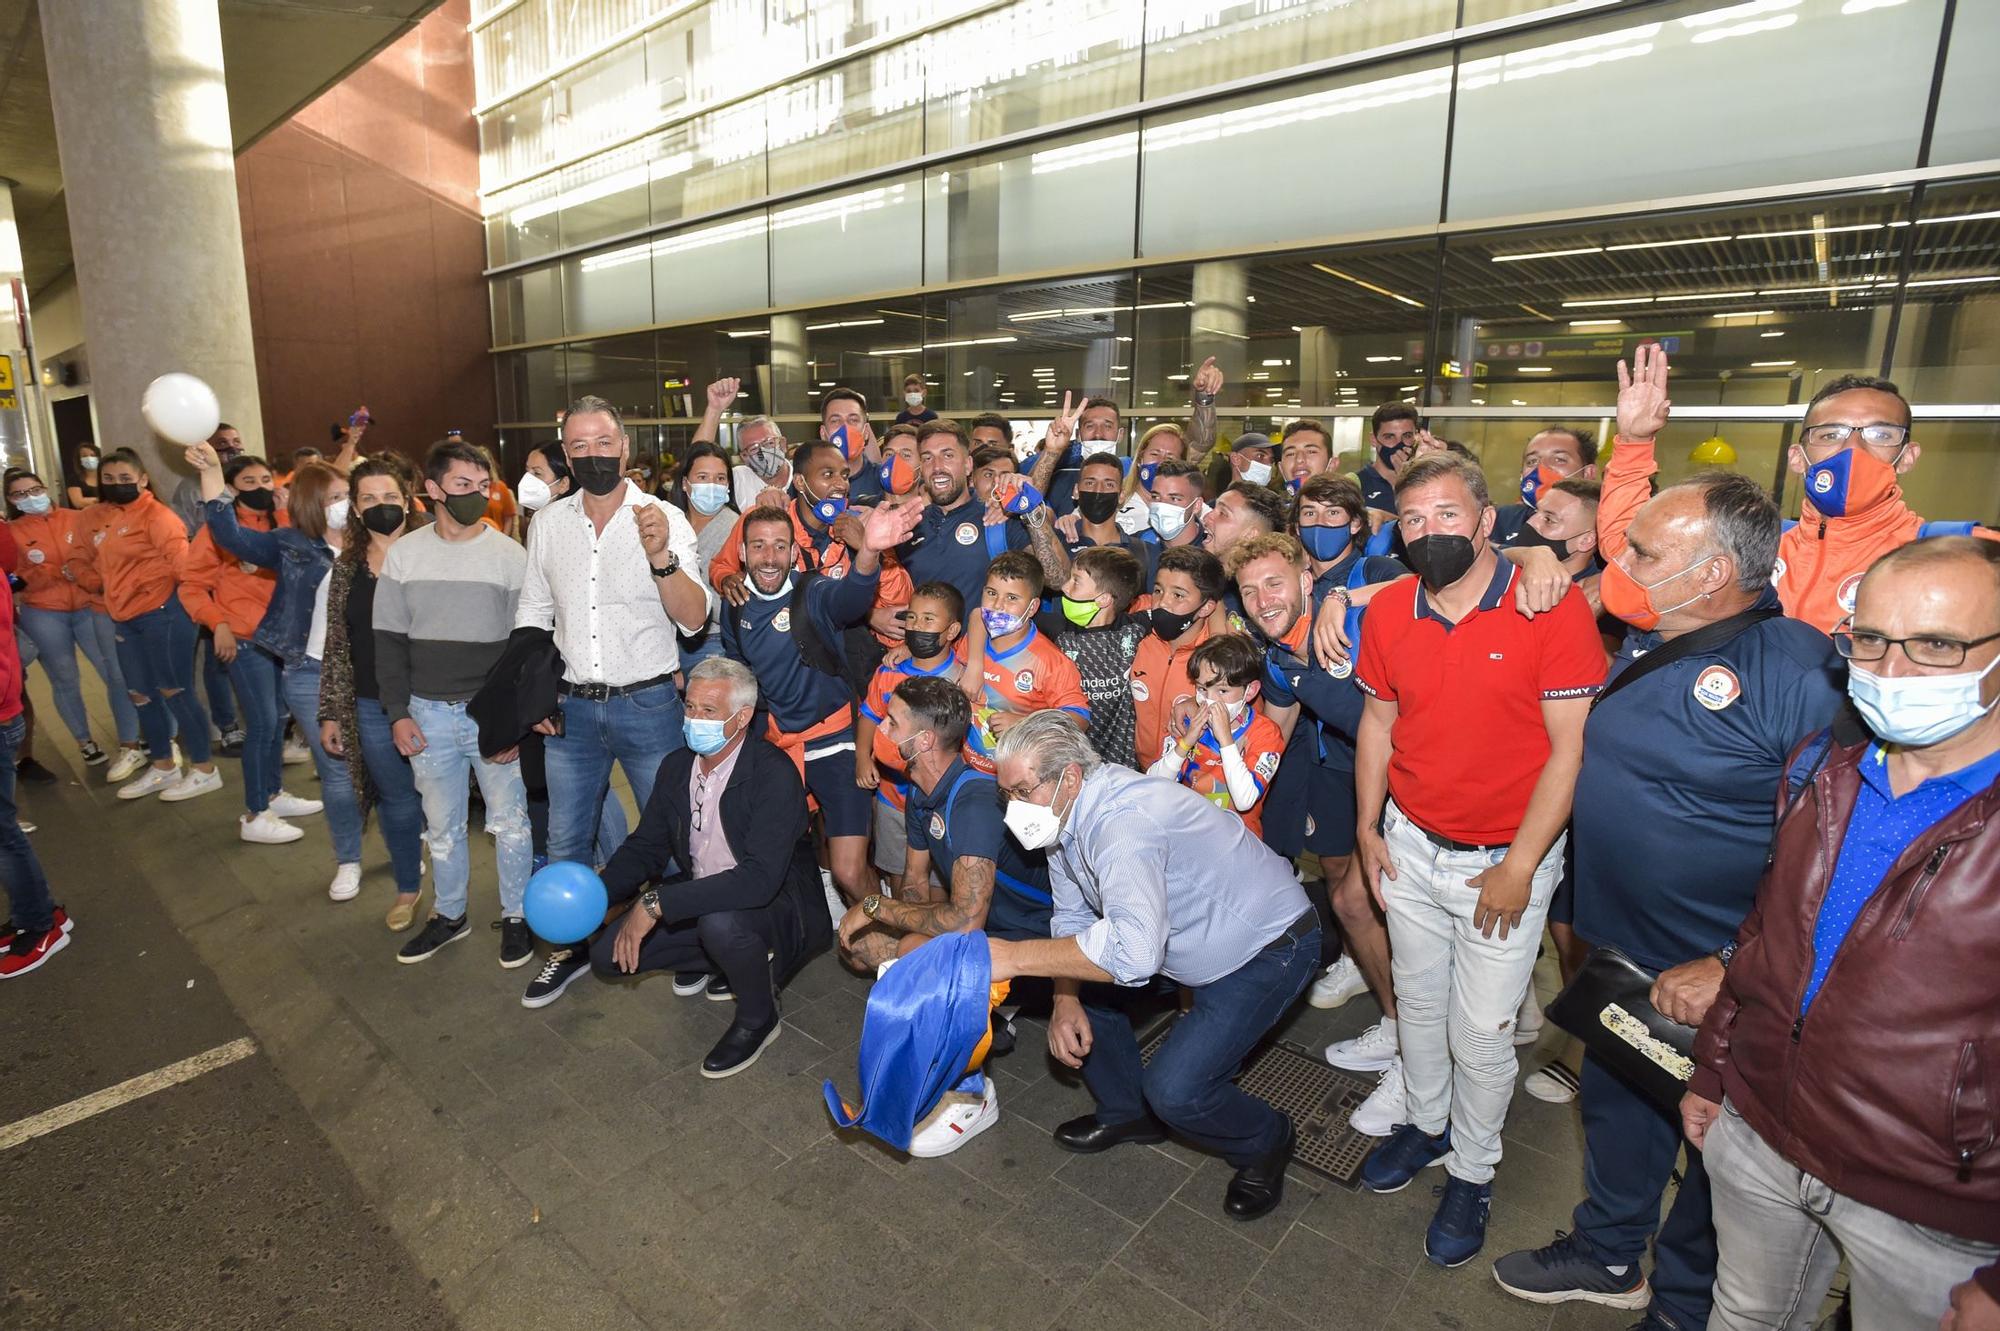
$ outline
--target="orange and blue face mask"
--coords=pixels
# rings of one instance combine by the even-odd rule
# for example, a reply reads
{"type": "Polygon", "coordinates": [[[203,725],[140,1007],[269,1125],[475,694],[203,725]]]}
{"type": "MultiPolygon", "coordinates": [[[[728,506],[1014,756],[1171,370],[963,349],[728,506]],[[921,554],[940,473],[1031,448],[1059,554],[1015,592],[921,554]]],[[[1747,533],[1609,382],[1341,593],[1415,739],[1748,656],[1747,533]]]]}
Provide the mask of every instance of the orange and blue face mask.
{"type": "Polygon", "coordinates": [[[1564,474],[1556,471],[1545,464],[1540,464],[1532,471],[1524,475],[1520,484],[1520,493],[1524,502],[1531,508],[1535,507],[1542,492],[1565,478],[1564,474]]]}
{"type": "Polygon", "coordinates": [[[895,496],[903,496],[915,489],[918,479],[915,467],[902,455],[893,454],[880,465],[878,477],[885,492],[895,496]]]}
{"type": "Polygon", "coordinates": [[[1805,497],[1817,512],[1826,517],[1845,517],[1865,512],[1890,497],[1898,489],[1895,468],[1862,448],[1848,447],[1807,468],[1804,474],[1805,497]]]}

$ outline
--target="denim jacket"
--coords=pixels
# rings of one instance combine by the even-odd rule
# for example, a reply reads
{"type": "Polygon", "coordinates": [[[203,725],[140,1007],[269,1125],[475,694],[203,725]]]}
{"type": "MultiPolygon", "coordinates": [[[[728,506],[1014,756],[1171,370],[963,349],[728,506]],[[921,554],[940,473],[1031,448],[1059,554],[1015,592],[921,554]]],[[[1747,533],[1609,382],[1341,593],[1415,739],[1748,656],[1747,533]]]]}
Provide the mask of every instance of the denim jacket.
{"type": "Polygon", "coordinates": [[[333,562],[332,548],[285,525],[266,531],[255,531],[238,522],[233,502],[221,497],[205,504],[209,529],[216,544],[238,558],[278,572],[278,585],[251,641],[280,658],[287,667],[297,666],[305,658],[317,589],[333,562]]]}

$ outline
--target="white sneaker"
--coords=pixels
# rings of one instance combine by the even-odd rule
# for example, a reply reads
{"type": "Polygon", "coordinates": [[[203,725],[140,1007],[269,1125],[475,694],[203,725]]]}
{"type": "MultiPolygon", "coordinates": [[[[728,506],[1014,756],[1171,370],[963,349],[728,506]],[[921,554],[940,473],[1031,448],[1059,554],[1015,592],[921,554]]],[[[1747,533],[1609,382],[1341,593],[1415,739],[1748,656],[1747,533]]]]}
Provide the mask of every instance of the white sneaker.
{"type": "Polygon", "coordinates": [[[108,784],[116,785],[129,779],[149,764],[149,756],[144,749],[121,748],[116,758],[106,771],[105,778],[108,784]]]}
{"type": "Polygon", "coordinates": [[[822,868],[821,876],[831,918],[836,930],[847,912],[848,906],[834,881],[830,871],[822,868]]]}
{"type": "Polygon", "coordinates": [[[1375,1089],[1350,1115],[1349,1125],[1355,1132],[1372,1137],[1387,1137],[1408,1120],[1402,1060],[1398,1057],[1389,1064],[1375,1089]]]}
{"type": "Polygon", "coordinates": [[[1539,1040],[1544,1026],[1544,1017],[1537,993],[1531,981],[1519,1009],[1512,1039],[1515,1047],[1533,1045],[1539,1040]]]}
{"type": "Polygon", "coordinates": [[[166,802],[180,802],[222,789],[223,783],[219,768],[203,773],[191,767],[180,779],[161,792],[159,798],[166,802]]]}
{"type": "Polygon", "coordinates": [[[280,818],[290,818],[308,816],[320,813],[323,808],[323,802],[296,796],[281,790],[268,802],[267,810],[280,818]]]}
{"type": "Polygon", "coordinates": [[[1561,1104],[1573,1102],[1578,1097],[1580,1086],[1577,1074],[1564,1063],[1553,1062],[1527,1075],[1521,1088],[1534,1098],[1548,1103],[1561,1104]]]}
{"type": "Polygon", "coordinates": [[[908,1153],[914,1158],[935,1158],[950,1154],[995,1123],[998,1117],[997,1092],[993,1077],[983,1077],[983,1094],[979,1097],[948,1091],[935,1109],[916,1126],[908,1153]]]}
{"type": "Polygon", "coordinates": [[[255,815],[244,814],[239,816],[239,837],[245,842],[257,844],[283,844],[302,839],[304,834],[303,830],[278,818],[268,809],[255,815]]]}
{"type": "Polygon", "coordinates": [[[285,742],[282,748],[282,765],[297,765],[310,762],[312,758],[311,750],[304,742],[294,739],[285,742]]]}
{"type": "Polygon", "coordinates": [[[1386,1069],[1399,1058],[1399,1049],[1396,1025],[1393,1019],[1385,1018],[1356,1037],[1330,1044],[1325,1051],[1325,1059],[1333,1066],[1352,1071],[1366,1072],[1386,1069]]]}
{"type": "MultiPolygon", "coordinates": [[[[120,787],[116,795],[122,800],[136,800],[163,790],[175,784],[181,777],[178,768],[161,769],[148,767],[138,779],[120,787]]],[[[142,755],[142,762],[148,761],[142,755]]]]}
{"type": "Polygon", "coordinates": [[[351,900],[359,894],[362,870],[359,863],[344,863],[339,865],[328,891],[329,898],[335,902],[351,900]]]}
{"type": "Polygon", "coordinates": [[[1344,954],[1332,965],[1311,986],[1308,997],[1309,1005],[1319,1009],[1337,1009],[1354,996],[1367,992],[1367,985],[1351,955],[1344,954]]]}

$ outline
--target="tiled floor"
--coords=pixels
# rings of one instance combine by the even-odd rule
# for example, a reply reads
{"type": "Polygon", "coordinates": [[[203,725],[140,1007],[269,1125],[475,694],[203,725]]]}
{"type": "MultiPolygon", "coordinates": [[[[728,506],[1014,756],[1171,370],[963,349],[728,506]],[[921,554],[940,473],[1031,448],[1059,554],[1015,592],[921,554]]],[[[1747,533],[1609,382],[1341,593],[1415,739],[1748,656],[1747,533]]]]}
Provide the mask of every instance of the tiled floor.
{"type": "MultiPolygon", "coordinates": [[[[332,864],[320,829],[290,848],[245,847],[232,836],[239,776],[230,764],[228,793],[181,805],[119,805],[97,778],[30,805],[46,837],[115,834],[128,866],[116,889],[156,892],[368,1197],[464,1327],[1072,1328],[1623,1327],[1635,1315],[1573,1305],[1553,1310],[1512,1300],[1493,1285],[1489,1258],[1565,1229],[1581,1183],[1580,1131],[1574,1110],[1517,1097],[1497,1181],[1487,1253],[1454,1272],[1431,1267],[1421,1253],[1436,1174],[1391,1197],[1349,1192],[1296,1169],[1282,1209],[1250,1225],[1228,1222],[1220,1208],[1228,1167],[1176,1143],[1077,1158],[1054,1147],[1047,1129],[1090,1106],[1086,1092],[1044,1054],[1039,1026],[1023,1021],[1018,1050],[994,1062],[1003,1119],[949,1159],[916,1162],[831,1127],[819,1089],[828,1076],[850,1092],[866,986],[821,956],[784,993],[785,1029],[756,1067],[728,1081],[702,1080],[695,1065],[728,1021],[728,1005],[675,997],[665,976],[611,985],[586,977],[550,1008],[529,1012],[517,1000],[531,971],[497,967],[498,935],[485,929],[422,966],[399,966],[381,916],[390,892],[383,852],[371,831],[362,898],[336,906],[323,895],[332,864]]],[[[1309,1046],[1358,1031],[1376,1015],[1366,997],[1333,1014],[1301,1009],[1282,1033],[1309,1046]]],[[[472,918],[481,927],[495,916],[491,847],[476,835],[472,918]]],[[[105,885],[77,886],[71,903],[85,929],[105,885]]]]}

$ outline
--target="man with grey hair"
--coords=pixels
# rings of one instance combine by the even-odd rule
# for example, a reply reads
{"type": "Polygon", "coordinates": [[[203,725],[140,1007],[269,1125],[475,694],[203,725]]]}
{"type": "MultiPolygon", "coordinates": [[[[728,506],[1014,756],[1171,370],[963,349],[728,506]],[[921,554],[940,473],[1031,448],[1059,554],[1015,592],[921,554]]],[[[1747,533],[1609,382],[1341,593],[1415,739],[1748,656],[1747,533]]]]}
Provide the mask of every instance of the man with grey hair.
{"type": "Polygon", "coordinates": [[[631,902],[621,919],[599,931],[593,941],[557,951],[522,1001],[530,1007],[552,1003],[588,964],[606,979],[661,970],[724,976],[735,996],[734,1021],[700,1065],[703,1077],[724,1078],[749,1067],[780,1031],[776,987],[832,938],[820,887],[803,784],[790,758],[754,731],[759,692],[755,676],[741,663],[710,657],[689,671],[686,699],[686,745],[665,757],[639,823],[604,868],[603,878],[613,909],[631,902]]]}
{"type": "MultiPolygon", "coordinates": [[[[1605,607],[1633,626],[1586,726],[1572,825],[1576,889],[1574,929],[1589,944],[1614,946],[1656,975],[1651,1002],[1670,1019],[1697,1026],[1718,994],[1739,927],[1751,909],[1772,837],[1776,800],[1792,750],[1832,721],[1842,698],[1842,669],[1831,639],[1802,620],[1784,617],[1771,578],[1780,532],[1780,512],[1764,490],[1748,477],[1714,471],[1664,489],[1637,511],[1601,581],[1605,607]]],[[[1702,1155],[1689,1150],[1680,1188],[1662,1224],[1660,1203],[1682,1148],[1680,1118],[1586,1052],[1579,1080],[1586,1153],[1586,1198],[1575,1210],[1573,1230],[1546,1247],[1509,1254],[1495,1263],[1495,1277],[1507,1291],[1539,1304],[1578,1300],[1648,1311],[1648,1328],[1700,1328],[1707,1322],[1718,1251],[1702,1155]],[[1655,1255],[1650,1286],[1641,1266],[1650,1241],[1655,1255]]]]}
{"type": "Polygon", "coordinates": [[[545,736],[549,802],[548,853],[552,860],[589,861],[614,760],[623,768],[636,800],[644,808],[662,760],[681,745],[682,704],[673,679],[680,666],[677,630],[693,633],[708,624],[711,594],[699,568],[695,532],[679,509],[648,495],[624,476],[631,448],[615,406],[600,397],[584,396],[565,412],[561,440],[574,482],[573,491],[543,507],[529,529],[526,570],[514,623],[516,628],[551,629],[564,664],[559,715],[536,725],[545,736]]]}
{"type": "Polygon", "coordinates": [[[1027,974],[1053,978],[1056,993],[1048,1030],[1051,1054],[1081,1071],[1098,1109],[1054,1130],[1059,1147],[1090,1154],[1124,1143],[1162,1142],[1170,1129],[1237,1167],[1224,1199],[1227,1214],[1246,1221],[1278,1206],[1295,1139],[1290,1119],[1230,1082],[1242,1060],[1288,1010],[1318,970],[1318,917],[1286,863],[1249,832],[1242,820],[1177,783],[1101,762],[1086,735],[1060,710],[1028,715],[1001,738],[996,761],[1008,830],[1026,850],[1047,850],[1054,904],[1050,940],[990,941],[995,982],[1027,974]],[[1191,990],[1192,1006],[1143,1066],[1126,1003],[1158,974],[1191,990]]]}

